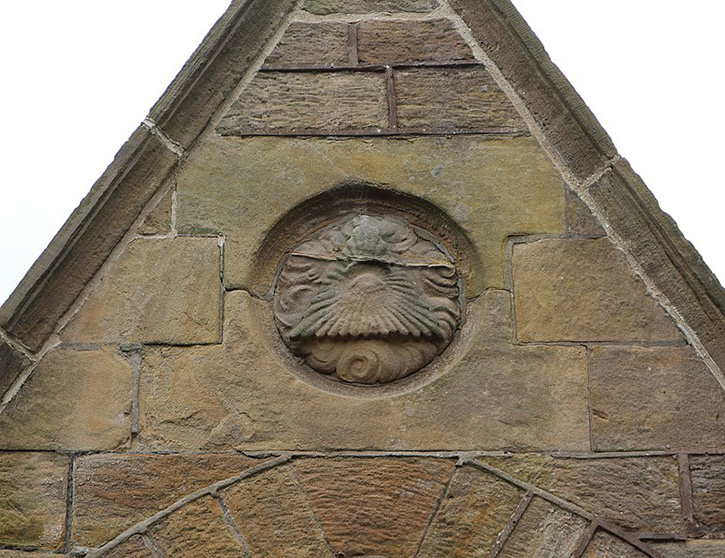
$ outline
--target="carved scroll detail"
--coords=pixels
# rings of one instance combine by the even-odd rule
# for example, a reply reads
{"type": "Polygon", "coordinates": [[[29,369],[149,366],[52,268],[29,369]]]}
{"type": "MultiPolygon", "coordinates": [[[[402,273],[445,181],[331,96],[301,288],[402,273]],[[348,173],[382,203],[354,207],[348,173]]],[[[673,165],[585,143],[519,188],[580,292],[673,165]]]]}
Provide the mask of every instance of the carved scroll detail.
{"type": "Polygon", "coordinates": [[[284,341],[294,354],[304,358],[309,366],[324,374],[336,375],[341,381],[364,384],[386,383],[409,375],[425,366],[450,343],[460,319],[458,276],[451,258],[421,231],[414,230],[403,222],[389,218],[362,215],[349,217],[323,229],[302,243],[289,257],[279,278],[275,293],[274,310],[277,327],[284,341]]]}

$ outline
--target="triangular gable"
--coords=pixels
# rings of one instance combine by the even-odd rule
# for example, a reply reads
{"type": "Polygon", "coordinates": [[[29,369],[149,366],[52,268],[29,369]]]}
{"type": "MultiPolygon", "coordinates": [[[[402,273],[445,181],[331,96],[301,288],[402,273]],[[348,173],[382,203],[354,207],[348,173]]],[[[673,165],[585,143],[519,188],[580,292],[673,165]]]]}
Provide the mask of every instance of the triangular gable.
{"type": "Polygon", "coordinates": [[[9,482],[11,530],[0,530],[0,547],[88,548],[91,556],[260,554],[305,549],[306,555],[468,556],[483,548],[493,556],[517,556],[532,549],[578,556],[656,556],[676,551],[687,536],[721,536],[725,324],[723,289],[631,169],[514,9],[506,0],[311,0],[234,3],[0,312],[0,443],[7,465],[0,474],[30,484],[54,476],[31,496],[9,482]],[[139,492],[127,502],[107,489],[132,485],[139,492]]]}

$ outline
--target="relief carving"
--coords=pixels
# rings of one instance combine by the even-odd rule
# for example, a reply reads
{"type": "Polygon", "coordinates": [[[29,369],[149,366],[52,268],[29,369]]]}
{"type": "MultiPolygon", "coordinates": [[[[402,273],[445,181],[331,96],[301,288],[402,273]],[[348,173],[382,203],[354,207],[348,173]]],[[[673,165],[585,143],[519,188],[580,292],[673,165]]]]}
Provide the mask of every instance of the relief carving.
{"type": "Polygon", "coordinates": [[[407,376],[421,369],[448,346],[459,324],[461,313],[457,272],[452,258],[439,247],[430,235],[397,219],[363,215],[347,217],[319,231],[299,245],[288,258],[277,283],[274,302],[275,321],[282,338],[291,351],[320,373],[333,376],[344,382],[362,384],[388,383],[407,376]]]}

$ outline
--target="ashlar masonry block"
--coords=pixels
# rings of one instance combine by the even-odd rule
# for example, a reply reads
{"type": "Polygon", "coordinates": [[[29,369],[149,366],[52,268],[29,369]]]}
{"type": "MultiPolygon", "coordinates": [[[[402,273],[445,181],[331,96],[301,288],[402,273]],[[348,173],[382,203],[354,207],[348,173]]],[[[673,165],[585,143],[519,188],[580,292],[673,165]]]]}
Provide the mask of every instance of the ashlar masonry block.
{"type": "MultiPolygon", "coordinates": [[[[70,468],[70,461],[67,456],[45,453],[30,453],[22,452],[14,453],[0,452],[0,545],[27,548],[60,549],[64,542],[66,506],[66,490],[70,468]]],[[[0,557],[6,558],[4,551],[0,550],[0,557]]]]}
{"type": "Polygon", "coordinates": [[[630,347],[595,347],[592,351],[590,371],[593,440],[596,450],[611,451],[704,447],[719,447],[725,439],[725,391],[711,372],[691,347],[664,347],[652,348],[630,347]]]}
{"type": "Polygon", "coordinates": [[[76,343],[129,343],[202,344],[219,342],[220,333],[220,251],[217,238],[182,238],[169,239],[137,239],[130,244],[104,277],[85,303],[62,331],[61,336],[64,341],[76,343]]]}
{"type": "Polygon", "coordinates": [[[349,25],[345,23],[317,23],[293,22],[273,51],[265,61],[266,65],[276,66],[285,65],[301,65],[305,64],[328,65],[345,64],[349,63],[349,50],[348,46],[349,32],[349,25]]]}
{"type": "Polygon", "coordinates": [[[132,364],[114,347],[85,350],[59,347],[47,352],[25,384],[0,417],[0,449],[60,450],[110,450],[127,446],[131,433],[131,415],[134,374],[132,364]]]}
{"type": "Polygon", "coordinates": [[[624,342],[639,341],[684,342],[684,338],[666,312],[646,290],[644,283],[634,275],[624,255],[606,238],[589,240],[569,239],[554,239],[515,245],[512,263],[518,340],[526,342],[591,342],[595,341],[624,342]]]}
{"type": "Polygon", "coordinates": [[[309,12],[322,15],[326,15],[334,13],[362,13],[391,12],[427,12],[431,11],[438,6],[438,0],[305,0],[304,9],[309,12]]]}
{"type": "Polygon", "coordinates": [[[507,240],[511,234],[563,234],[566,230],[564,215],[564,189],[561,177],[543,150],[530,138],[489,139],[484,137],[412,138],[406,140],[381,138],[331,139],[252,138],[240,140],[207,136],[190,157],[178,181],[178,227],[182,234],[223,233],[228,241],[225,247],[225,284],[227,288],[246,288],[259,297],[267,295],[280,263],[274,259],[255,266],[253,260],[270,230],[288,211],[302,202],[342,184],[353,182],[376,184],[383,189],[414,195],[437,206],[446,213],[472,242],[482,263],[482,271],[465,282],[474,281],[465,296],[475,296],[488,287],[503,288],[507,240]]]}

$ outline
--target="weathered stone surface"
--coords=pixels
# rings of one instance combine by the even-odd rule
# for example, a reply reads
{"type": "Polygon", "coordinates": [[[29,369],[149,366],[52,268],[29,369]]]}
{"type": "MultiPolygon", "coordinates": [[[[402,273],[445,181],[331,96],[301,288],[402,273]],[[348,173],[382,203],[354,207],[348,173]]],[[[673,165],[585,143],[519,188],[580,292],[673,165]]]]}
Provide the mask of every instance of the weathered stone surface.
{"type": "Polygon", "coordinates": [[[0,308],[0,325],[7,325],[6,330],[20,340],[33,351],[37,351],[56,327],[59,319],[67,312],[134,222],[153,195],[162,185],[179,159],[163,143],[141,126],[118,153],[114,161],[107,169],[31,269],[8,301],[0,308]],[[26,295],[33,297],[28,301],[26,295]]]}
{"type": "Polygon", "coordinates": [[[171,189],[159,200],[157,204],[150,212],[138,230],[138,234],[143,235],[167,235],[171,233],[172,221],[172,201],[173,195],[171,189]]]}
{"type": "Polygon", "coordinates": [[[725,456],[721,455],[711,456],[693,456],[690,460],[695,519],[698,524],[702,526],[708,531],[718,531],[725,534],[725,456]]]}
{"type": "Polygon", "coordinates": [[[155,552],[152,551],[146,544],[141,536],[136,535],[131,537],[126,541],[112,550],[103,554],[103,558],[158,558],[155,552]]]}
{"type": "Polygon", "coordinates": [[[94,547],[101,545],[135,524],[164,509],[186,495],[218,481],[238,475],[259,461],[239,455],[208,454],[186,455],[121,455],[84,456],[77,459],[74,478],[73,540],[83,546],[94,547]]]}
{"type": "Polygon", "coordinates": [[[632,348],[597,347],[592,350],[590,372],[591,399],[593,412],[593,440],[597,450],[624,450],[665,448],[720,447],[725,439],[725,392],[703,362],[690,347],[632,348]]]}
{"type": "Polygon", "coordinates": [[[217,343],[220,336],[220,290],[219,267],[220,253],[217,238],[182,238],[169,239],[138,239],[132,242],[96,288],[84,305],[63,330],[60,335],[65,342],[95,343],[102,342],[185,344],[217,343]]]}
{"type": "Polygon", "coordinates": [[[24,368],[30,364],[30,360],[2,339],[0,339],[0,398],[14,382],[20,374],[24,368]]]}
{"type": "Polygon", "coordinates": [[[565,232],[563,182],[548,157],[531,137],[494,140],[480,137],[420,138],[403,141],[388,138],[332,140],[322,139],[254,138],[231,142],[227,139],[208,137],[190,156],[178,182],[178,226],[182,234],[201,232],[224,233],[227,239],[225,250],[225,282],[229,288],[250,288],[256,295],[267,295],[283,253],[271,254],[262,267],[252,267],[253,257],[274,224],[293,207],[315,195],[350,181],[368,182],[417,196],[440,207],[471,240],[480,256],[483,272],[465,281],[476,281],[475,288],[466,292],[470,298],[486,287],[502,287],[504,283],[505,249],[508,236],[515,234],[560,234],[565,232]]]}
{"type": "Polygon", "coordinates": [[[211,497],[204,497],[183,507],[149,529],[148,534],[156,543],[166,556],[177,558],[198,558],[202,556],[244,557],[245,553],[242,545],[226,522],[220,507],[211,497]]]}
{"type": "Polygon", "coordinates": [[[717,278],[709,269],[690,242],[684,237],[672,218],[661,210],[657,201],[639,176],[634,173],[626,160],[621,159],[591,187],[589,192],[612,227],[647,274],[694,331],[713,359],[721,369],[725,369],[725,293],[717,278]]]}
{"type": "Polygon", "coordinates": [[[606,232],[602,226],[594,216],[589,208],[579,197],[575,192],[567,188],[566,191],[566,213],[569,232],[574,235],[585,238],[598,238],[606,236],[606,232]]]}
{"type": "Polygon", "coordinates": [[[293,22],[271,54],[264,62],[268,65],[288,65],[311,64],[326,65],[345,64],[349,63],[349,50],[348,46],[349,26],[345,23],[315,23],[293,22]]]}
{"type": "Polygon", "coordinates": [[[608,159],[616,154],[616,150],[610,139],[591,112],[557,67],[553,63],[543,47],[511,2],[482,2],[478,0],[450,0],[449,4],[463,19],[480,45],[521,97],[545,133],[548,140],[579,179],[584,180],[598,170],[608,159]]]}
{"type": "Polygon", "coordinates": [[[319,558],[332,557],[332,553],[326,542],[306,499],[305,493],[300,487],[290,467],[280,467],[245,480],[221,492],[222,497],[250,549],[253,556],[280,556],[319,558]]]}
{"type": "Polygon", "coordinates": [[[15,550],[4,550],[0,549],[0,558],[58,558],[58,554],[49,554],[42,552],[34,552],[15,550]]]}
{"type": "Polygon", "coordinates": [[[500,558],[559,558],[571,556],[588,525],[588,521],[568,511],[553,505],[540,498],[535,497],[527,508],[524,514],[505,543],[499,555],[500,558]]]}
{"type": "Polygon", "coordinates": [[[499,533],[504,529],[517,507],[523,494],[520,490],[506,482],[490,474],[471,467],[464,467],[456,473],[445,497],[423,540],[418,556],[422,558],[436,558],[442,556],[449,558],[479,558],[488,557],[499,533]]]}
{"type": "Polygon", "coordinates": [[[575,504],[597,516],[629,529],[666,534],[685,534],[685,525],[682,518],[679,497],[678,465],[674,457],[592,459],[558,458],[539,455],[513,455],[505,457],[482,457],[480,460],[521,480],[536,486],[575,504]]]}
{"type": "Polygon", "coordinates": [[[427,12],[431,11],[437,7],[437,0],[307,0],[304,5],[304,9],[309,12],[322,15],[326,15],[334,13],[359,13],[396,12],[427,12]]]}
{"type": "Polygon", "coordinates": [[[275,341],[269,305],[242,292],[227,293],[225,343],[221,346],[201,348],[149,348],[145,351],[140,390],[140,447],[147,449],[190,449],[235,447],[249,449],[433,449],[448,448],[473,449],[530,448],[589,450],[586,361],[583,347],[510,346],[510,294],[492,290],[467,306],[467,322],[455,341],[463,354],[442,357],[434,363],[441,372],[429,383],[391,397],[379,392],[375,399],[348,394],[343,400],[337,393],[315,387],[292,372],[296,365],[280,340],[275,341]]]}
{"type": "Polygon", "coordinates": [[[645,285],[631,270],[623,253],[617,250],[609,240],[605,238],[593,240],[546,240],[514,246],[513,272],[518,339],[526,342],[539,341],[684,341],[683,337],[663,308],[646,291],[645,285]]]}
{"type": "Polygon", "coordinates": [[[448,129],[473,129],[500,128],[527,131],[527,127],[512,104],[483,66],[458,68],[416,68],[397,70],[395,74],[395,86],[397,99],[398,123],[401,128],[448,129]]]}
{"type": "Polygon", "coordinates": [[[722,558],[725,554],[725,541],[690,541],[686,543],[659,543],[653,542],[648,544],[654,549],[664,558],[722,558]]]}
{"type": "Polygon", "coordinates": [[[294,466],[312,509],[335,552],[347,556],[413,556],[442,495],[453,468],[454,462],[438,459],[346,458],[333,460],[323,459],[308,459],[295,462],[294,466]]]}
{"type": "Polygon", "coordinates": [[[63,544],[65,535],[66,489],[69,470],[69,460],[67,456],[39,453],[0,453],[0,545],[7,545],[17,547],[40,547],[50,549],[60,549],[63,544]]]}
{"type": "Polygon", "coordinates": [[[175,141],[188,149],[197,137],[208,125],[210,118],[229,97],[256,59],[283,24],[287,16],[297,6],[287,0],[248,0],[242,3],[232,3],[215,25],[197,50],[150,112],[149,117],[155,122],[175,141]]]}
{"type": "Polygon", "coordinates": [[[388,124],[388,108],[385,77],[381,72],[326,72],[320,73],[271,72],[257,74],[220,122],[217,130],[221,135],[230,136],[286,131],[324,130],[328,131],[375,128],[386,128],[388,124]]]}
{"type": "Polygon", "coordinates": [[[60,347],[48,352],[20,391],[0,417],[0,449],[49,449],[84,450],[115,449],[127,445],[131,432],[131,403],[133,384],[133,368],[113,347],[96,350],[77,350],[60,347]]]}
{"type": "Polygon", "coordinates": [[[632,546],[623,540],[602,531],[598,531],[584,554],[582,558],[647,558],[646,554],[632,546]]]}
{"type": "Polygon", "coordinates": [[[389,21],[373,20],[363,21],[358,24],[358,53],[360,64],[384,64],[408,62],[429,62],[468,61],[473,59],[472,51],[448,18],[424,21],[389,21]]]}

